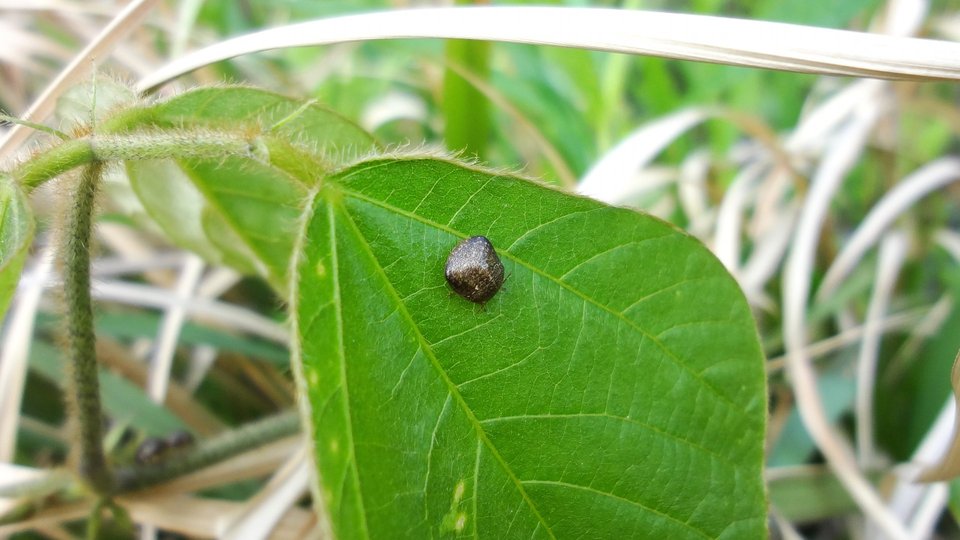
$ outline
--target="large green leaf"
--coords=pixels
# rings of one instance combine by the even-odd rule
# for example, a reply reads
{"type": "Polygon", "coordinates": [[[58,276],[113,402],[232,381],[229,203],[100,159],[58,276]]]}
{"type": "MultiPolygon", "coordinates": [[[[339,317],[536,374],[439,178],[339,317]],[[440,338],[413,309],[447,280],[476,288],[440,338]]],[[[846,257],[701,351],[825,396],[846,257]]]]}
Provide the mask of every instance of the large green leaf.
{"type": "Polygon", "coordinates": [[[6,177],[0,177],[0,321],[2,321],[7,308],[17,286],[33,237],[35,225],[33,216],[25,196],[16,184],[6,177]]]}
{"type": "Polygon", "coordinates": [[[225,129],[272,136],[266,162],[251,158],[236,157],[208,160],[130,161],[127,167],[132,186],[147,212],[174,241],[213,262],[227,264],[245,273],[255,273],[267,278],[278,290],[287,291],[286,274],[295,236],[296,222],[309,187],[339,163],[375,149],[376,144],[370,135],[340,115],[314,104],[251,88],[233,87],[197,89],[152,106],[124,112],[105,126],[108,131],[132,133],[139,129],[225,129]]]}
{"type": "Polygon", "coordinates": [[[293,320],[297,337],[297,371],[305,399],[319,476],[315,491],[339,538],[432,537],[450,535],[495,538],[557,537],[760,538],[766,535],[762,465],[766,398],[763,361],[751,313],[734,280],[700,242],[656,218],[572,196],[514,177],[500,176],[435,159],[366,161],[328,179],[309,204],[297,257],[293,320]],[[446,257],[457,241],[472,235],[486,235],[498,250],[508,275],[504,288],[482,308],[450,293],[442,273],[446,257]]]}

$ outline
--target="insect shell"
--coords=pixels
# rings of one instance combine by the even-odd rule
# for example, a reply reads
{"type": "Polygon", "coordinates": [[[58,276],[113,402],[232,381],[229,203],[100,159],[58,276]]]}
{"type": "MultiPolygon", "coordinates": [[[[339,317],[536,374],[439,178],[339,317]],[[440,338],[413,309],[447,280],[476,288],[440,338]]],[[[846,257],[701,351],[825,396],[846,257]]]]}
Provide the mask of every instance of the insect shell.
{"type": "Polygon", "coordinates": [[[168,435],[164,440],[170,449],[179,449],[188,447],[193,445],[194,439],[192,434],[184,430],[177,430],[168,435]]]}
{"type": "Polygon", "coordinates": [[[183,430],[177,430],[170,434],[165,438],[151,437],[146,438],[138,447],[135,456],[137,463],[145,465],[158,463],[169,457],[173,454],[192,445],[194,441],[193,437],[190,433],[183,430]]]}
{"type": "Polygon", "coordinates": [[[504,280],[504,267],[490,241],[485,236],[473,236],[458,243],[453,249],[448,257],[445,268],[445,278],[455,292],[466,299],[479,304],[484,304],[492,298],[500,289],[504,280]]]}
{"type": "Polygon", "coordinates": [[[135,456],[137,463],[142,464],[153,464],[158,462],[162,459],[163,455],[168,448],[168,443],[163,439],[155,437],[147,437],[138,447],[135,456]]]}

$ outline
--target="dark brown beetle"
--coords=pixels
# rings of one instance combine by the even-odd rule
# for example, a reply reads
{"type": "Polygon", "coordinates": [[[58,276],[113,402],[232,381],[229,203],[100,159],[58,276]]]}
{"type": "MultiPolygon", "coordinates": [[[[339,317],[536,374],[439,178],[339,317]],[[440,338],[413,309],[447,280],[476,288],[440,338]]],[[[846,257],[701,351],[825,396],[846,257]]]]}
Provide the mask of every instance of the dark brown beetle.
{"type": "Polygon", "coordinates": [[[136,451],[135,460],[140,464],[153,464],[158,462],[162,459],[163,455],[168,448],[168,444],[165,440],[155,437],[148,437],[141,442],[136,451]]]}
{"type": "Polygon", "coordinates": [[[455,292],[466,299],[479,304],[484,304],[492,298],[500,289],[504,281],[504,268],[493,246],[485,236],[473,236],[458,243],[451,252],[447,260],[445,268],[445,278],[455,292]]]}

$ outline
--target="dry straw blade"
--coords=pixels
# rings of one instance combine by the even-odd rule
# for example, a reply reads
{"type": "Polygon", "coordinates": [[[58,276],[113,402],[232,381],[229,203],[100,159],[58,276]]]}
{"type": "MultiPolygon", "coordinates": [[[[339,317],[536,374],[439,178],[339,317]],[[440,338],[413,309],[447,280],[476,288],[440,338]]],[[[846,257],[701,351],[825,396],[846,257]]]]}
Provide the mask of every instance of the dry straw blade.
{"type": "Polygon", "coordinates": [[[265,30],[217,43],[173,61],[141,81],[139,87],[145,91],[202,66],[248,53],[274,49],[358,41],[401,38],[460,38],[570,47],[811,73],[911,80],[960,80],[960,44],[767,22],[685,14],[594,8],[488,6],[399,10],[330,18],[265,30]]]}
{"type": "MultiPolygon", "coordinates": [[[[88,73],[93,66],[93,61],[109,54],[122,38],[132,32],[143,19],[156,2],[156,0],[134,0],[127,5],[102,31],[94,40],[90,42],[48,86],[22,116],[25,119],[41,122],[51,113],[55,105],[56,99],[88,73]]],[[[28,136],[30,132],[22,125],[17,124],[0,141],[0,155],[8,154],[17,148],[28,136]]]]}
{"type": "MultiPolygon", "coordinates": [[[[916,480],[923,482],[945,481],[953,479],[960,475],[960,413],[954,419],[954,432],[948,451],[939,464],[926,468],[916,480]]],[[[951,376],[951,380],[958,411],[960,411],[960,351],[954,361],[951,376]]]]}

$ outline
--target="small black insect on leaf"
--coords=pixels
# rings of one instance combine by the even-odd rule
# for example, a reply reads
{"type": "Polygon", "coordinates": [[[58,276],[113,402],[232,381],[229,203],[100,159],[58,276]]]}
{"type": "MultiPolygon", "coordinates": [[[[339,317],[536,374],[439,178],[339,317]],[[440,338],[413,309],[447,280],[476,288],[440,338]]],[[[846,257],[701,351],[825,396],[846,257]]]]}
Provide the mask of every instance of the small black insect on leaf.
{"type": "Polygon", "coordinates": [[[473,236],[458,243],[451,252],[447,260],[445,268],[445,278],[455,292],[466,299],[479,304],[484,304],[498,292],[504,281],[504,268],[491,242],[485,236],[473,236]]]}

